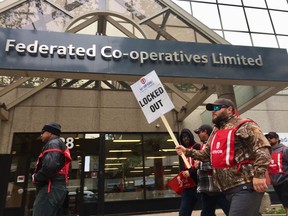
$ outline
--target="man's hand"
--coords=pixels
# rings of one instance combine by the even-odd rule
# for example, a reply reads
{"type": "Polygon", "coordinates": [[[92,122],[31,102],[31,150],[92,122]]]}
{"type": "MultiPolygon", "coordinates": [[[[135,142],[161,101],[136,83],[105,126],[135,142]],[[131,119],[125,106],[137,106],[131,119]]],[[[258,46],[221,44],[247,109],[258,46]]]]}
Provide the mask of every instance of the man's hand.
{"type": "Polygon", "coordinates": [[[179,146],[175,146],[177,147],[175,148],[178,155],[180,156],[184,153],[185,155],[186,148],[184,146],[180,145],[177,145],[179,146]]]}
{"type": "Polygon", "coordinates": [[[268,187],[266,183],[266,179],[264,178],[258,178],[254,177],[253,180],[253,187],[256,192],[264,192],[266,191],[268,187]]]}
{"type": "Polygon", "coordinates": [[[190,174],[188,170],[184,170],[186,171],[182,171],[182,173],[185,178],[190,177],[190,174]]]}
{"type": "Polygon", "coordinates": [[[194,160],[194,166],[197,170],[198,169],[200,168],[200,164],[202,162],[198,160],[194,160]]]}
{"type": "Polygon", "coordinates": [[[35,184],[37,183],[34,177],[35,174],[33,174],[32,177],[32,183],[35,184]]]}

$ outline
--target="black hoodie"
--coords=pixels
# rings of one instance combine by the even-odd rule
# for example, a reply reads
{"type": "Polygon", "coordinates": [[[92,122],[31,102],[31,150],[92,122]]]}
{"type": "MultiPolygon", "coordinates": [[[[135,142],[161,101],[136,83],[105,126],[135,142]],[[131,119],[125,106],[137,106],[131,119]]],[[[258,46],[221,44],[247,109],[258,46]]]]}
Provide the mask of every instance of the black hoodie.
{"type": "MultiPolygon", "coordinates": [[[[194,136],[190,130],[186,128],[185,128],[183,129],[182,130],[180,134],[180,144],[186,147],[187,148],[192,147],[193,149],[200,150],[201,146],[201,144],[200,144],[196,142],[195,143],[194,136]],[[190,138],[190,144],[189,142],[188,147],[184,142],[183,144],[182,138],[184,134],[187,134],[190,138]]],[[[197,185],[197,169],[193,168],[191,168],[187,171],[189,171],[190,177],[192,177],[192,178],[195,182],[197,185]]]]}

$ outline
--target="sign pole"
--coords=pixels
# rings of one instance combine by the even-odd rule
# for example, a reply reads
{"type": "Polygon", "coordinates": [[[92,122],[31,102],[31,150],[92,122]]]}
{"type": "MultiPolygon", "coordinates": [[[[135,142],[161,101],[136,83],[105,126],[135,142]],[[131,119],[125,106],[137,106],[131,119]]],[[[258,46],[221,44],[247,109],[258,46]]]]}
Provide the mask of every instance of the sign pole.
{"type": "MultiPolygon", "coordinates": [[[[167,120],[164,115],[161,115],[161,118],[163,122],[171,137],[176,147],[179,146],[178,140],[176,139],[175,135],[172,130],[167,120]]],[[[182,153],[181,156],[185,164],[188,169],[192,167],[191,166],[188,161],[184,153],[182,153]]]]}

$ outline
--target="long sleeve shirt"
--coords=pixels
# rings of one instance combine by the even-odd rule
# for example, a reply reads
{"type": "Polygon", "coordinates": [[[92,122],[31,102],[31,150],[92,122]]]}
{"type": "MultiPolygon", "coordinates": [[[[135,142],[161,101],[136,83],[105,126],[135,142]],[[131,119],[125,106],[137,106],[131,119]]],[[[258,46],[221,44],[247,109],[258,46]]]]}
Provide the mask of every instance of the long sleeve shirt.
{"type": "MultiPolygon", "coordinates": [[[[227,168],[213,168],[213,180],[216,187],[221,191],[225,191],[239,185],[247,183],[252,181],[253,177],[261,178],[265,178],[265,173],[268,169],[269,164],[271,159],[271,153],[270,155],[271,148],[270,144],[260,129],[258,125],[254,122],[247,122],[240,126],[238,130],[235,133],[235,141],[234,145],[235,149],[234,159],[237,165],[227,168]],[[249,160],[252,163],[240,163],[245,160],[249,160]]],[[[210,142],[201,151],[193,150],[188,150],[187,148],[185,154],[197,160],[206,161],[210,159],[210,142]]],[[[244,120],[239,117],[234,117],[228,121],[222,129],[234,128],[241,122],[244,120]]]]}

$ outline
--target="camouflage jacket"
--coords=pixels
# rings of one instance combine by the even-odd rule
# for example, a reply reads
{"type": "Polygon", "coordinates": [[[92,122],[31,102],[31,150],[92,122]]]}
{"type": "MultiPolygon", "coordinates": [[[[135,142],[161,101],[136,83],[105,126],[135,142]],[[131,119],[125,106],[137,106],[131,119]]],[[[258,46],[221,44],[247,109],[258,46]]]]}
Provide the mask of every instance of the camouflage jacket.
{"type": "MultiPolygon", "coordinates": [[[[260,129],[258,125],[254,122],[247,122],[240,126],[238,130],[235,133],[235,152],[234,159],[236,162],[238,164],[245,160],[249,160],[254,163],[246,163],[227,168],[217,169],[213,167],[213,180],[216,187],[221,191],[225,191],[234,187],[245,183],[252,182],[254,176],[258,178],[265,178],[265,173],[268,169],[269,163],[271,159],[271,148],[270,144],[260,129]]],[[[210,141],[201,151],[193,150],[188,150],[187,148],[185,154],[195,159],[203,161],[207,161],[210,157],[210,141]]],[[[238,117],[234,117],[227,122],[223,129],[227,129],[236,127],[236,126],[245,119],[238,117]]]]}

